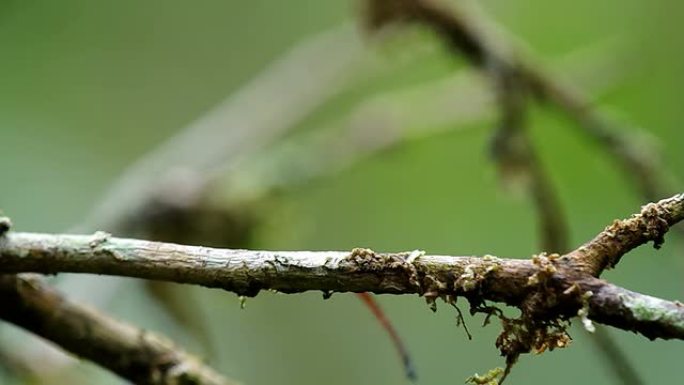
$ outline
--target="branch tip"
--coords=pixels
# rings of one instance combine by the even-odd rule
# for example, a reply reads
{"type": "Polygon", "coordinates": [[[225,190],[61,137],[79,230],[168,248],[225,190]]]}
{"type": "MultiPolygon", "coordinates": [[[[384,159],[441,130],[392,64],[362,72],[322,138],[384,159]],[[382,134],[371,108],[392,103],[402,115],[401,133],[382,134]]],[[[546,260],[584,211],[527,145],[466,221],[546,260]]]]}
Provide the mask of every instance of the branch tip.
{"type": "Polygon", "coordinates": [[[569,259],[575,264],[577,268],[587,272],[592,275],[598,276],[607,268],[611,268],[617,265],[624,254],[638,246],[652,241],[654,248],[658,249],[663,245],[665,235],[671,226],[684,219],[684,194],[680,193],[669,198],[663,199],[655,203],[649,203],[643,206],[638,214],[634,214],[630,218],[614,221],[593,239],[563,257],[569,259]]]}

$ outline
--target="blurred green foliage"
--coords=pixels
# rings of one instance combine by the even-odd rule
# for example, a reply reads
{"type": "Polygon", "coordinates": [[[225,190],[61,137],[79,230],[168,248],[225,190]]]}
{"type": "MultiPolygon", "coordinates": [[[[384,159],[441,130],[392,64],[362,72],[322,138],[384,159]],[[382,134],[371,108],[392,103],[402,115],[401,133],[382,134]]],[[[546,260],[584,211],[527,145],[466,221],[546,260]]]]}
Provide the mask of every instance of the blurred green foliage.
{"type": "MultiPolygon", "coordinates": [[[[357,16],[356,1],[148,1],[4,1],[0,3],[0,143],[2,147],[0,206],[23,231],[62,231],[79,220],[131,161],[183,127],[259,73],[270,62],[302,38],[357,16]]],[[[251,247],[278,249],[350,249],[361,245],[378,250],[424,249],[431,253],[464,255],[485,253],[524,258],[537,251],[534,216],[529,202],[503,192],[485,150],[493,123],[491,119],[454,131],[414,140],[336,174],[285,191],[275,202],[251,247]]],[[[260,294],[242,310],[233,294],[193,287],[191,291],[214,338],[216,353],[208,355],[147,300],[130,284],[106,310],[140,326],[162,331],[205,355],[211,365],[246,384],[390,384],[406,382],[390,342],[367,310],[351,295],[335,295],[325,303],[318,292],[301,295],[260,294]]],[[[684,180],[684,135],[680,94],[684,84],[684,35],[678,30],[684,7],[676,1],[658,0],[546,2],[537,0],[484,1],[485,10],[538,53],[543,61],[610,38],[625,45],[633,71],[597,104],[657,137],[664,162],[677,180],[684,180]]],[[[611,160],[559,113],[535,108],[532,123],[534,139],[558,189],[571,222],[573,244],[581,243],[616,218],[632,213],[643,203],[611,160]]],[[[470,342],[455,324],[455,314],[445,307],[433,315],[419,298],[382,296],[380,300],[406,340],[415,358],[421,384],[462,383],[472,372],[483,372],[502,363],[493,344],[499,327],[478,328],[482,317],[467,318],[475,339],[470,342]]],[[[467,70],[460,59],[434,48],[412,64],[392,66],[392,70],[340,94],[300,125],[303,131],[341,119],[352,106],[379,91],[388,92],[467,70]]],[[[524,356],[509,379],[511,384],[536,384],[615,383],[583,332],[575,328],[571,347],[536,357],[524,356]]],[[[671,237],[661,252],[643,248],[633,253],[605,277],[625,287],[666,298],[682,298],[684,266],[681,240],[671,237]]],[[[649,384],[672,383],[684,350],[680,342],[651,342],[637,335],[611,330],[649,384]]],[[[119,383],[112,375],[84,363],[66,383],[119,383]]],[[[386,51],[390,63],[402,46],[386,51]]],[[[434,37],[421,35],[424,44],[435,46],[434,37]]]]}

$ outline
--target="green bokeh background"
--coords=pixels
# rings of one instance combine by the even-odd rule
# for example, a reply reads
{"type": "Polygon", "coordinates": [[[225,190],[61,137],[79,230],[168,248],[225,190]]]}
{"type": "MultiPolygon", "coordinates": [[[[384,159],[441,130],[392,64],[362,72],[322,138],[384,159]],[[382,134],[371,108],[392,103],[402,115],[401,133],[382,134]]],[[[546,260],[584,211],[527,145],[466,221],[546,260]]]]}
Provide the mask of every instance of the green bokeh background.
{"type": "MultiPolygon", "coordinates": [[[[148,1],[4,0],[0,2],[0,206],[22,231],[61,232],[81,219],[115,179],[131,162],[182,128],[251,79],[295,43],[312,34],[357,17],[358,3],[351,1],[148,1]]],[[[422,249],[435,254],[486,254],[525,258],[538,250],[531,204],[502,190],[485,150],[493,122],[489,119],[462,129],[414,140],[332,175],[288,190],[275,202],[251,247],[277,249],[349,249],[360,245],[388,251],[422,249]]],[[[363,305],[353,295],[335,295],[325,303],[318,292],[300,295],[261,294],[241,310],[233,294],[193,287],[192,296],[200,305],[218,351],[206,359],[222,372],[247,384],[406,384],[392,345],[363,305]]],[[[482,5],[491,16],[527,43],[544,61],[606,39],[617,39],[626,47],[632,71],[596,103],[657,138],[664,163],[677,181],[684,180],[684,136],[681,97],[684,86],[684,36],[678,26],[684,15],[684,7],[675,1],[618,0],[557,2],[534,0],[487,0],[482,5]]],[[[644,203],[608,157],[559,113],[535,108],[532,121],[534,139],[558,189],[570,219],[573,244],[582,243],[615,218],[628,215],[644,203]]],[[[383,296],[379,299],[410,347],[422,384],[462,383],[467,376],[503,364],[494,346],[497,325],[480,328],[481,317],[467,318],[475,339],[470,342],[455,324],[455,314],[444,306],[434,315],[419,298],[383,296]]],[[[511,384],[616,384],[585,333],[574,328],[575,342],[567,349],[537,356],[524,356],[509,379],[511,384]]],[[[468,69],[444,50],[435,49],[412,65],[392,67],[392,71],[342,93],[300,125],[304,130],[343,118],[351,105],[379,91],[389,92],[468,69]]],[[[646,247],[632,253],[606,278],[631,289],[671,299],[684,297],[684,243],[672,236],[658,253],[646,247]]],[[[654,342],[630,333],[611,330],[649,385],[675,382],[684,351],[682,342],[654,342]]],[[[143,296],[135,285],[128,285],[106,311],[144,327],[161,331],[202,354],[204,350],[143,296]]],[[[80,364],[68,378],[55,378],[53,383],[122,383],[119,379],[88,364],[80,364]]],[[[394,41],[392,49],[379,55],[395,55],[402,45],[394,41]]],[[[424,36],[425,44],[435,44],[433,37],[424,36]]]]}

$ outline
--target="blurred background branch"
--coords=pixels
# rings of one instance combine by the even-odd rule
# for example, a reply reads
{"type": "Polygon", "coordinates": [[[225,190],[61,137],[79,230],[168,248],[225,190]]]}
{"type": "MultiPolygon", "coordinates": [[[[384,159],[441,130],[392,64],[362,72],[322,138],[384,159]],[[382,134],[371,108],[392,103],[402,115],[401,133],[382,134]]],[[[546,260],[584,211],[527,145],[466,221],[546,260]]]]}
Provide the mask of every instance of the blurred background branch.
{"type": "Polygon", "coordinates": [[[50,341],[80,358],[89,360],[136,384],[164,384],[191,383],[213,385],[230,385],[235,383],[226,379],[202,363],[199,358],[189,355],[168,340],[155,334],[112,319],[92,309],[66,299],[59,293],[44,283],[43,279],[24,274],[20,275],[5,275],[0,276],[0,292],[3,297],[3,305],[0,311],[0,318],[10,322],[50,341]]]}
{"type": "Polygon", "coordinates": [[[549,102],[575,121],[585,134],[591,137],[613,156],[645,200],[654,201],[670,193],[663,176],[664,168],[660,166],[657,155],[652,148],[644,145],[645,137],[635,137],[636,133],[630,133],[593,107],[582,93],[564,82],[558,74],[551,75],[533,62],[527,53],[520,52],[505,41],[492,23],[475,17],[476,11],[471,7],[458,6],[454,4],[446,5],[434,0],[403,0],[399,1],[387,0],[368,0],[367,23],[373,28],[378,28],[388,23],[397,22],[415,22],[422,23],[435,31],[451,48],[464,55],[473,65],[484,69],[495,68],[497,72],[510,74],[516,78],[520,86],[528,87],[530,93],[542,102],[549,102]]]}

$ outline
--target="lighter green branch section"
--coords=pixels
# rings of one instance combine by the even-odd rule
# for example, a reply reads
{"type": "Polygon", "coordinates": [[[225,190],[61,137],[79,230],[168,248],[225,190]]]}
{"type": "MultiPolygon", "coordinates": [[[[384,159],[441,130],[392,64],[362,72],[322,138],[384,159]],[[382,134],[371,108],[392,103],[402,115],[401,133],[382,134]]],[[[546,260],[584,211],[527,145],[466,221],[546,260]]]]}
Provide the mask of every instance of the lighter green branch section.
{"type": "Polygon", "coordinates": [[[669,305],[672,303],[658,298],[645,295],[626,295],[621,298],[621,302],[623,303],[625,308],[631,311],[631,315],[637,322],[652,323],[660,323],[669,325],[673,329],[677,329],[684,335],[684,318],[682,315],[683,303],[675,302],[675,307],[669,305]]]}

